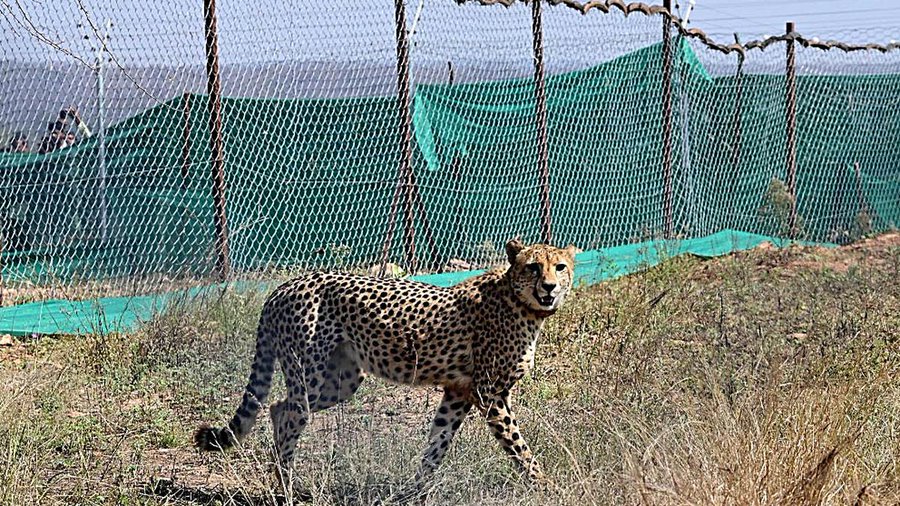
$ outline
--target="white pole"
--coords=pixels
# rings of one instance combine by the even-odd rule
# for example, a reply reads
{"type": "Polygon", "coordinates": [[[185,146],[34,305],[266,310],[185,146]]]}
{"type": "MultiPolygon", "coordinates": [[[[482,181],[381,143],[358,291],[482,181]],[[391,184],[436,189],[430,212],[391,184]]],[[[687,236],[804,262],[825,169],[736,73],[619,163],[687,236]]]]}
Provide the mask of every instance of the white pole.
{"type": "Polygon", "coordinates": [[[423,11],[424,5],[424,0],[420,0],[415,13],[412,24],[409,34],[410,44],[412,43],[412,37],[415,35],[418,24],[423,11]]]}
{"type": "Polygon", "coordinates": [[[96,57],[96,69],[95,67],[98,105],[98,126],[97,130],[98,140],[99,180],[101,197],[100,210],[101,214],[100,218],[101,240],[105,245],[108,235],[108,205],[106,187],[107,172],[106,167],[105,122],[105,88],[103,68],[106,57],[106,48],[109,38],[109,34],[111,27],[111,20],[106,20],[104,37],[100,42],[96,57]]]}
{"type": "Polygon", "coordinates": [[[690,15],[696,4],[696,0],[689,0],[688,5],[684,14],[682,18],[682,27],[686,29],[689,22],[690,15]]]}

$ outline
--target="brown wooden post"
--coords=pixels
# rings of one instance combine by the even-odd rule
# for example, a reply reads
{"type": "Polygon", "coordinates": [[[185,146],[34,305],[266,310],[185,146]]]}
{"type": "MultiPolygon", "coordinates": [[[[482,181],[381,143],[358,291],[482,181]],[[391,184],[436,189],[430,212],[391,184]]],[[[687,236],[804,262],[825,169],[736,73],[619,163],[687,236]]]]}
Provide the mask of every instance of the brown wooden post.
{"type": "Polygon", "coordinates": [[[863,191],[861,172],[859,162],[854,162],[855,183],[857,198],[858,213],[863,212],[868,213],[868,204],[863,191]]]}
{"type": "Polygon", "coordinates": [[[455,154],[451,163],[451,172],[454,184],[454,190],[456,193],[454,215],[454,236],[455,240],[461,240],[463,237],[463,202],[468,196],[467,192],[462,188],[461,171],[460,172],[461,159],[459,155],[455,154]]]}
{"type": "Polygon", "coordinates": [[[397,90],[398,96],[400,160],[398,174],[404,202],[405,238],[407,268],[412,275],[417,269],[415,238],[413,198],[412,153],[411,141],[412,141],[410,101],[409,54],[404,0],[395,0],[397,49],[397,90]]]}
{"type": "Polygon", "coordinates": [[[209,99],[209,115],[210,143],[212,170],[212,190],[214,206],[214,219],[216,235],[217,262],[216,266],[220,277],[225,280],[230,273],[230,266],[225,201],[224,152],[223,143],[219,63],[218,56],[217,25],[215,7],[215,0],[204,0],[205,27],[207,60],[207,84],[209,99]]]}
{"type": "MultiPolygon", "coordinates": [[[[742,93],[743,69],[745,61],[744,53],[738,52],[738,65],[735,77],[735,107],[733,120],[735,127],[732,156],[732,168],[735,175],[737,175],[739,170],[742,138],[742,93]]],[[[734,39],[736,44],[741,44],[737,33],[734,33],[734,39]]]]}
{"type": "MultiPolygon", "coordinates": [[[[733,193],[731,204],[732,216],[737,216],[736,212],[737,208],[736,186],[740,181],[740,169],[742,142],[742,105],[743,69],[745,61],[745,55],[741,52],[737,52],[738,64],[735,76],[734,107],[734,114],[733,118],[734,126],[734,134],[732,144],[731,177],[729,181],[729,188],[725,190],[733,193]]],[[[736,44],[740,44],[738,33],[734,33],[734,39],[736,44]]],[[[728,228],[736,228],[738,223],[729,223],[728,228]]]]}
{"type": "MultiPolygon", "coordinates": [[[[459,154],[455,153],[451,162],[451,171],[454,184],[454,190],[458,196],[455,200],[454,219],[454,235],[457,239],[461,238],[462,230],[462,211],[463,193],[460,187],[461,183],[461,178],[460,169],[461,159],[459,154]]],[[[448,62],[448,84],[452,85],[455,81],[455,76],[452,62],[448,62]]]]}
{"type": "Polygon", "coordinates": [[[541,220],[541,241],[548,244],[552,242],[551,206],[549,186],[549,163],[546,95],[544,75],[542,31],[542,23],[541,0],[532,0],[532,17],[533,39],[535,96],[537,136],[537,165],[540,190],[541,220]]]}
{"type": "Polygon", "coordinates": [[[425,206],[418,187],[414,172],[411,172],[411,189],[413,196],[413,201],[428,245],[431,256],[432,268],[440,267],[436,265],[438,258],[436,243],[430,224],[425,206]]]}
{"type": "Polygon", "coordinates": [[[797,235],[797,189],[796,166],[796,87],[795,46],[793,35],[795,31],[795,22],[786,22],[786,29],[786,83],[786,183],[792,200],[789,218],[789,233],[792,238],[797,235]]]}
{"type": "Polygon", "coordinates": [[[190,170],[190,164],[191,142],[190,138],[191,132],[191,94],[187,92],[183,92],[183,128],[182,151],[181,182],[180,186],[182,191],[183,207],[180,218],[180,232],[183,237],[187,230],[190,212],[190,205],[186,193],[187,193],[190,170]]]}
{"type": "Polygon", "coordinates": [[[664,0],[663,5],[667,12],[663,17],[662,60],[662,156],[664,237],[670,239],[673,235],[674,224],[673,215],[672,132],[672,71],[673,61],[671,34],[671,15],[672,11],[671,0],[664,0]]]}
{"type": "MultiPolygon", "coordinates": [[[[845,220],[846,216],[844,212],[846,200],[845,189],[849,182],[849,178],[847,174],[847,167],[842,164],[836,164],[835,185],[835,190],[832,202],[832,210],[831,229],[833,233],[838,234],[844,229],[850,231],[850,227],[842,227],[846,224],[845,220]]],[[[845,236],[841,235],[835,235],[835,242],[840,244],[845,242],[845,236]]]]}
{"type": "Polygon", "coordinates": [[[0,307],[3,307],[4,288],[3,267],[4,238],[3,234],[0,234],[0,307]]]}

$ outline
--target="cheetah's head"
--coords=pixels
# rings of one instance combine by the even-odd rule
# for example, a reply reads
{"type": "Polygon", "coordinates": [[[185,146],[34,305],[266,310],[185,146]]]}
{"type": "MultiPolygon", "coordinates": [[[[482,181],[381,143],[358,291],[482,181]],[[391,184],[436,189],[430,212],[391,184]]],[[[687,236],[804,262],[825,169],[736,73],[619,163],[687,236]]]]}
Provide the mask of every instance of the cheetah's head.
{"type": "Polygon", "coordinates": [[[549,315],[556,311],[561,305],[573,285],[575,246],[571,245],[564,249],[542,244],[526,246],[516,238],[507,243],[506,252],[511,265],[507,274],[516,297],[531,310],[539,314],[549,315]]]}

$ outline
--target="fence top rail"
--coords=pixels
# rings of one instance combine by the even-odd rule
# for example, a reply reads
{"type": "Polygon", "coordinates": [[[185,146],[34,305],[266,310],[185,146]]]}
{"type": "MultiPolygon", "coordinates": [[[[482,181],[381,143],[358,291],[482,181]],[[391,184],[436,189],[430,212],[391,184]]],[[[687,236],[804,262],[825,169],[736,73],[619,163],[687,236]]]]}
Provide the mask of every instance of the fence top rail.
{"type": "MultiPolygon", "coordinates": [[[[883,53],[900,50],[900,42],[891,41],[887,44],[872,43],[860,44],[851,44],[836,40],[821,40],[816,37],[808,38],[795,31],[748,42],[726,44],[715,41],[699,28],[687,28],[679,16],[669,11],[665,6],[648,4],[641,2],[625,2],[621,0],[594,0],[587,2],[581,2],[577,0],[544,0],[551,5],[561,5],[585,14],[594,9],[608,14],[612,9],[617,9],[627,16],[634,13],[639,13],[647,16],[660,15],[670,19],[681,35],[698,40],[711,49],[727,54],[734,52],[742,56],[749,50],[755,49],[764,50],[772,44],[785,41],[793,41],[803,46],[824,50],[838,49],[845,52],[866,51],[878,51],[883,53]]],[[[458,4],[469,3],[478,3],[482,5],[501,5],[509,7],[516,3],[533,0],[456,0],[458,4]]]]}

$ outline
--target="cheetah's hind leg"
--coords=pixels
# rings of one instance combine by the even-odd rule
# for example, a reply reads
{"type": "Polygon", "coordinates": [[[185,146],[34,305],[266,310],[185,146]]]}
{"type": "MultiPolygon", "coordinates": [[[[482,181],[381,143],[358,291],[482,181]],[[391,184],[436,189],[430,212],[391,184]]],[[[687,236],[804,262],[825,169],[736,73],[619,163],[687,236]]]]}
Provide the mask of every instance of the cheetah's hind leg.
{"type": "MultiPolygon", "coordinates": [[[[297,441],[302,431],[308,423],[311,414],[328,408],[351,398],[359,387],[363,379],[358,356],[352,343],[346,341],[334,347],[326,360],[318,363],[307,359],[301,368],[300,360],[288,361],[284,364],[287,398],[272,405],[270,411],[273,428],[277,470],[281,491],[290,496],[293,492],[293,462],[297,441]]],[[[307,354],[308,358],[315,354],[307,354]]]]}

